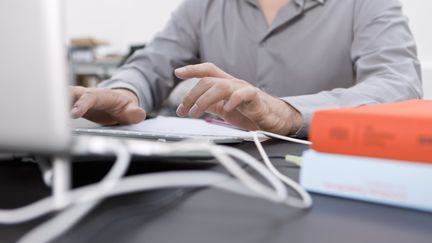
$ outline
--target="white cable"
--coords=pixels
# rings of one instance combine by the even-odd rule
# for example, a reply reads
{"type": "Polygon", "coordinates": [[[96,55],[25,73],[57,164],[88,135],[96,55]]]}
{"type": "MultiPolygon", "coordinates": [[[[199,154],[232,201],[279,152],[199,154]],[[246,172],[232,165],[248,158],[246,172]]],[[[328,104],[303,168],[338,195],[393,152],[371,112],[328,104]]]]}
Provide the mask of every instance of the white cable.
{"type": "Polygon", "coordinates": [[[26,222],[37,218],[54,211],[54,203],[52,197],[48,197],[31,204],[25,206],[20,208],[14,209],[4,210],[0,210],[0,224],[17,224],[26,222]]]}
{"type": "Polygon", "coordinates": [[[276,138],[282,140],[299,144],[308,145],[312,145],[312,142],[306,140],[298,139],[290,137],[283,136],[281,135],[268,132],[264,131],[255,131],[255,133],[266,135],[266,136],[276,138]]]}
{"type": "MultiPolygon", "coordinates": [[[[227,175],[221,173],[204,171],[185,171],[181,172],[167,172],[133,176],[122,179],[117,186],[107,193],[105,197],[131,193],[147,190],[156,189],[160,189],[176,187],[191,187],[210,186],[250,196],[258,197],[254,192],[249,190],[242,184],[227,175]]],[[[32,204],[17,209],[9,210],[0,210],[0,223],[5,224],[17,224],[32,220],[54,211],[53,197],[48,197],[32,204]]],[[[93,184],[76,189],[70,192],[70,198],[82,198],[82,196],[95,191],[100,186],[97,184],[93,184]]]]}
{"type": "Polygon", "coordinates": [[[257,193],[263,197],[276,202],[281,202],[285,200],[287,196],[287,192],[285,186],[278,180],[258,161],[248,154],[240,150],[225,146],[221,146],[209,144],[201,144],[199,145],[193,144],[177,143],[170,148],[177,152],[180,151],[189,151],[193,148],[210,152],[231,174],[244,183],[244,185],[257,193]],[[227,155],[229,155],[238,159],[252,168],[268,182],[274,189],[274,191],[261,182],[258,181],[246,171],[235,161],[227,155]]]}
{"type": "MultiPolygon", "coordinates": [[[[265,166],[264,166],[258,161],[254,158],[248,154],[240,150],[229,147],[222,147],[222,149],[229,155],[240,160],[246,164],[257,172],[271,184],[275,190],[275,193],[267,190],[265,191],[258,191],[263,197],[276,202],[282,202],[286,200],[288,195],[286,188],[283,183],[273,176],[272,173],[267,170],[265,166]],[[273,196],[272,194],[277,194],[273,196]]],[[[253,187],[251,191],[256,191],[253,187]]],[[[243,172],[245,170],[242,168],[243,172]]],[[[258,183],[261,184],[263,183],[258,183]]]]}
{"type": "MultiPolygon", "coordinates": [[[[210,151],[228,171],[234,175],[248,187],[261,195],[271,201],[280,202],[285,201],[283,202],[290,206],[305,209],[310,208],[312,204],[312,200],[309,194],[297,183],[282,174],[273,166],[259,141],[258,136],[254,132],[254,141],[263,159],[271,173],[259,162],[254,158],[245,152],[229,147],[206,144],[196,144],[180,143],[174,144],[169,148],[158,151],[161,153],[179,152],[198,151],[202,149],[210,151]],[[268,181],[276,191],[274,192],[270,191],[267,187],[252,177],[239,166],[230,158],[224,154],[226,153],[235,158],[237,158],[251,167],[268,181]],[[303,201],[293,198],[288,198],[288,194],[283,184],[275,178],[279,179],[290,187],[299,194],[303,201]]],[[[265,135],[274,137],[293,142],[300,142],[303,144],[310,144],[307,141],[285,137],[267,132],[260,132],[265,135]]],[[[138,148],[135,152],[134,153],[141,154],[138,148]]],[[[131,147],[140,148],[140,146],[135,145],[131,147]]]]}
{"type": "MultiPolygon", "coordinates": [[[[48,207],[42,207],[51,201],[47,198],[22,208],[13,210],[0,210],[0,223],[8,224],[19,223],[34,219],[50,212],[51,211],[48,207]]],[[[255,159],[248,154],[241,151],[238,153],[231,151],[237,151],[232,148],[228,147],[224,147],[223,149],[236,156],[237,153],[237,157],[244,161],[253,160],[255,159]]],[[[183,147],[182,151],[196,151],[197,149],[196,144],[176,144],[177,148],[183,147]]],[[[165,146],[165,149],[159,150],[159,154],[168,153],[177,151],[178,150],[172,149],[166,149],[169,147],[165,146]]],[[[248,163],[251,167],[262,166],[260,163],[248,163]]],[[[120,185],[124,185],[129,182],[129,178],[125,179],[120,185]]],[[[140,151],[147,150],[142,146],[138,146],[140,149],[140,151]]],[[[139,151],[135,151],[135,153],[140,154],[139,151]]],[[[261,169],[255,169],[258,171],[261,169]]],[[[277,184],[273,182],[272,184],[277,184]]],[[[269,177],[268,175],[265,177],[269,177]]],[[[157,151],[157,149],[154,150],[157,151]]],[[[80,191],[80,189],[77,190],[80,191]]]]}
{"type": "MultiPolygon", "coordinates": [[[[286,197],[286,188],[268,172],[263,165],[256,161],[252,157],[248,158],[253,162],[248,162],[245,158],[250,156],[240,150],[236,154],[232,148],[227,147],[223,149],[229,151],[233,156],[237,156],[253,168],[257,168],[257,171],[273,185],[276,189],[276,193],[272,193],[272,189],[264,190],[258,190],[259,194],[268,199],[274,201],[280,201],[286,197]]],[[[16,210],[0,210],[0,223],[16,223],[26,221],[38,217],[50,211],[45,208],[41,208],[40,205],[42,202],[46,202],[49,200],[45,200],[32,204],[31,206],[16,210]],[[38,210],[30,210],[30,209],[40,208],[38,210]]],[[[156,144],[159,148],[159,150],[153,142],[154,151],[158,151],[158,153],[163,153],[183,151],[189,151],[199,149],[209,150],[209,146],[214,148],[214,146],[198,144],[180,144],[166,145],[156,144]]],[[[257,192],[257,187],[265,188],[264,184],[258,187],[259,183],[254,178],[250,179],[250,175],[244,173],[239,173],[234,170],[244,170],[240,167],[228,157],[228,161],[224,162],[224,165],[228,165],[228,170],[235,175],[253,191],[257,192]]],[[[98,193],[97,189],[86,195],[93,195],[98,193]]],[[[81,196],[79,201],[81,201],[88,196],[81,196]]],[[[223,153],[220,151],[212,151],[216,154],[223,153]]],[[[92,150],[88,147],[93,147],[86,144],[87,149],[92,150]]],[[[222,160],[225,161],[226,157],[222,156],[222,160]]],[[[71,199],[72,201],[76,201],[76,196],[75,199],[71,199]]],[[[139,151],[134,151],[139,155],[139,151]]],[[[140,145],[142,152],[143,147],[140,145]]],[[[221,159],[220,155],[217,156],[221,159]]]]}
{"type": "MultiPolygon", "coordinates": [[[[78,221],[97,205],[97,201],[85,201],[78,200],[80,203],[66,210],[54,218],[44,223],[24,236],[18,243],[46,242],[49,242],[56,238],[69,229],[78,221]]],[[[130,193],[133,187],[137,190],[152,189],[152,184],[156,188],[162,188],[166,186],[176,186],[182,183],[179,179],[184,179],[174,175],[169,178],[168,176],[166,181],[160,181],[161,177],[156,177],[153,183],[144,181],[144,183],[137,181],[134,182],[122,187],[124,191],[116,191],[119,193],[125,193],[127,189],[130,193]]],[[[98,184],[90,188],[81,191],[80,195],[75,194],[74,197],[79,199],[83,197],[83,195],[88,195],[101,187],[98,184]]],[[[103,195],[105,198],[109,195],[108,193],[103,195]]],[[[113,193],[113,190],[108,192],[113,193]]]]}
{"type": "Polygon", "coordinates": [[[71,228],[90,211],[97,205],[97,202],[89,202],[76,205],[63,211],[58,215],[51,219],[43,223],[30,231],[17,241],[19,243],[32,243],[36,242],[41,243],[47,243],[52,241],[67,231],[71,228]]]}
{"type": "Polygon", "coordinates": [[[81,197],[78,202],[93,201],[102,198],[108,192],[114,188],[119,182],[121,178],[125,175],[130,163],[131,159],[131,155],[128,150],[124,144],[117,143],[113,143],[110,147],[111,151],[116,155],[117,159],[112,168],[102,181],[99,183],[99,187],[94,193],[90,193],[81,197]]]}
{"type": "MultiPolygon", "coordinates": [[[[120,180],[128,166],[130,156],[122,144],[115,143],[113,139],[90,139],[88,143],[80,144],[78,151],[87,151],[93,153],[105,154],[110,151],[115,151],[118,157],[117,161],[106,177],[98,184],[77,189],[70,192],[72,207],[36,229],[23,238],[21,242],[47,242],[55,238],[70,228],[102,199],[112,195],[122,194],[132,192],[160,188],[191,186],[213,186],[236,193],[250,196],[261,197],[274,202],[282,202],[288,205],[300,208],[307,208],[311,206],[312,202],[309,195],[299,185],[276,170],[268,158],[258,139],[257,133],[254,133],[254,140],[258,149],[270,171],[253,157],[242,151],[229,147],[225,147],[207,144],[187,143],[165,144],[150,142],[136,141],[132,143],[126,143],[131,152],[141,155],[169,154],[173,152],[202,151],[209,151],[237,180],[220,173],[208,172],[173,172],[131,177],[120,180]],[[238,160],[248,165],[267,181],[272,188],[258,181],[241,167],[234,159],[238,160]],[[286,188],[280,180],[284,182],[299,194],[303,201],[289,197],[286,188]]],[[[27,221],[43,215],[54,210],[52,198],[48,198],[22,208],[13,210],[0,210],[0,223],[17,223],[27,221]]],[[[268,137],[270,133],[263,132],[268,137]]]]}
{"type": "Polygon", "coordinates": [[[71,200],[71,202],[75,204],[72,207],[68,208],[53,218],[33,229],[21,238],[18,242],[20,243],[49,242],[53,240],[68,230],[74,225],[98,204],[103,197],[117,185],[120,179],[126,172],[130,162],[131,157],[126,147],[118,142],[108,143],[103,152],[114,153],[117,158],[112,168],[104,178],[97,184],[95,189],[71,200]]]}
{"type": "Polygon", "coordinates": [[[299,200],[296,198],[289,197],[286,203],[291,206],[306,209],[312,207],[312,199],[309,193],[302,187],[297,183],[291,179],[284,175],[278,171],[270,160],[261,143],[258,137],[258,134],[263,134],[270,137],[280,138],[281,139],[294,141],[287,137],[267,132],[257,131],[253,133],[254,142],[262,158],[266,165],[272,173],[285,183],[296,192],[300,196],[302,200],[299,200]]]}

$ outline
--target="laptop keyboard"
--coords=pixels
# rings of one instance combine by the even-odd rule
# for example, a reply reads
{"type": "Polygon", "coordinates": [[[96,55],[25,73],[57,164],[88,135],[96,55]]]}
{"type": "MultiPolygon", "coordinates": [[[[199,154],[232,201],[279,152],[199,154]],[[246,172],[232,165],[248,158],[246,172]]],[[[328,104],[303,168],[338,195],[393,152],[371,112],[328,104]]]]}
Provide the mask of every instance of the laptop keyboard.
{"type": "Polygon", "coordinates": [[[234,137],[226,136],[212,136],[204,135],[206,136],[177,134],[171,133],[170,134],[153,132],[152,133],[146,132],[123,130],[104,128],[76,128],[72,131],[76,134],[81,135],[89,135],[108,136],[117,137],[132,138],[147,139],[159,141],[178,141],[191,139],[215,143],[218,144],[239,143],[243,141],[243,139],[234,137]]]}

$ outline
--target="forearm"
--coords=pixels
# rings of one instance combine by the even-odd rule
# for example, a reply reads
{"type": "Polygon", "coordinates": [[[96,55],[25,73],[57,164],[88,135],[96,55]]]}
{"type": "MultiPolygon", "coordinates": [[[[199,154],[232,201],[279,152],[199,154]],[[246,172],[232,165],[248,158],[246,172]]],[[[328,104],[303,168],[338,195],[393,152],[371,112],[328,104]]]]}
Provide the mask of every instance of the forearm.
{"type": "Polygon", "coordinates": [[[137,94],[141,106],[147,111],[151,111],[161,105],[169,95],[172,90],[179,81],[172,72],[178,67],[198,62],[198,41],[200,16],[194,12],[196,10],[198,1],[185,1],[173,14],[171,19],[166,26],[145,49],[137,51],[117,73],[109,80],[102,83],[100,87],[119,88],[123,88],[128,89],[137,94]]]}
{"type": "Polygon", "coordinates": [[[417,80],[410,81],[401,79],[401,77],[392,77],[384,78],[374,77],[369,80],[347,89],[337,89],[330,91],[324,91],[317,94],[289,97],[284,97],[283,99],[301,113],[302,121],[302,126],[298,133],[298,136],[303,137],[307,137],[310,122],[315,111],[324,109],[350,107],[354,107],[373,104],[394,102],[411,99],[417,99],[421,98],[421,83],[417,80]]]}

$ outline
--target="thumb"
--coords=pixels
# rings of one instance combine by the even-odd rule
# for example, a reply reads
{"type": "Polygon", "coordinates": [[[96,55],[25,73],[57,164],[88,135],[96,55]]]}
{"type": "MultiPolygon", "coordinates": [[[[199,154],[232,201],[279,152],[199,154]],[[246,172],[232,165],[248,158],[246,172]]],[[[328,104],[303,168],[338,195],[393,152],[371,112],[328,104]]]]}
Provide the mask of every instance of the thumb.
{"type": "Polygon", "coordinates": [[[134,104],[130,104],[116,114],[112,114],[113,118],[119,122],[121,124],[127,125],[131,124],[135,124],[145,120],[146,116],[146,112],[141,108],[138,106],[134,104]]]}
{"type": "Polygon", "coordinates": [[[204,64],[191,65],[176,69],[175,71],[175,75],[179,78],[185,80],[183,79],[200,78],[210,77],[219,78],[233,78],[233,77],[222,70],[215,65],[211,63],[202,63],[204,64]]]}

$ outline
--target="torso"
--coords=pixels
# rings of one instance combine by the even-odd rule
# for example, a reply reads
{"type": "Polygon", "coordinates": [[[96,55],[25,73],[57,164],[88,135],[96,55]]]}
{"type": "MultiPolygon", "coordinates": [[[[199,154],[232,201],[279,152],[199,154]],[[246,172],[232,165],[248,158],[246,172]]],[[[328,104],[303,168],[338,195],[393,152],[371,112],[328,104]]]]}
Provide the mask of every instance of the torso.
{"type": "Polygon", "coordinates": [[[272,19],[272,26],[268,25],[258,5],[252,4],[253,0],[220,0],[216,1],[208,0],[203,6],[203,16],[199,33],[200,45],[199,52],[200,62],[213,62],[222,69],[236,77],[247,81],[273,95],[282,97],[312,94],[325,90],[330,90],[336,88],[347,88],[355,85],[355,75],[351,52],[353,36],[354,0],[339,1],[329,0],[323,5],[316,1],[306,1],[303,13],[295,1],[291,1],[279,9],[279,13],[272,19]]]}

